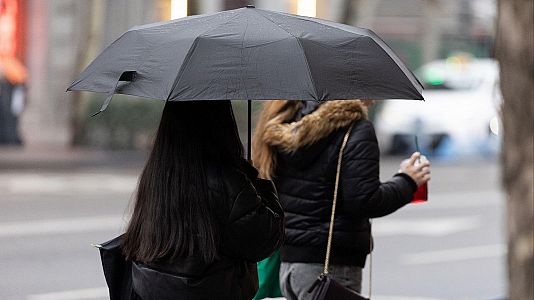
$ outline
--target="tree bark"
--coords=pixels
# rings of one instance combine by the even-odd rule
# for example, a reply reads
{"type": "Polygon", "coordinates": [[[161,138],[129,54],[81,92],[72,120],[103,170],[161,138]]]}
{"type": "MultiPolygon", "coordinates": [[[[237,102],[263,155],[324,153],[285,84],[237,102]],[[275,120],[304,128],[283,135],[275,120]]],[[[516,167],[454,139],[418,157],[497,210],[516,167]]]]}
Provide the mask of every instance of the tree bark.
{"type": "Polygon", "coordinates": [[[254,3],[254,1],[248,0],[224,0],[224,10],[229,10],[234,9],[241,8],[249,4],[254,3]]]}
{"type": "Polygon", "coordinates": [[[440,30],[439,17],[441,8],[440,6],[440,2],[436,0],[428,0],[424,2],[424,10],[423,21],[424,27],[422,39],[422,50],[423,62],[426,63],[433,61],[439,58],[439,53],[441,36],[440,30]]]}
{"type": "MultiPolygon", "coordinates": [[[[80,22],[76,23],[76,30],[78,37],[76,53],[76,61],[73,67],[72,78],[75,78],[97,55],[99,50],[101,50],[103,28],[105,9],[105,0],[92,0],[77,3],[77,12],[80,22]]],[[[80,115],[85,112],[83,105],[86,102],[89,95],[86,93],[72,92],[71,121],[71,135],[70,146],[73,147],[81,143],[84,128],[80,115]]]]}
{"type": "Polygon", "coordinates": [[[503,97],[502,119],[504,130],[503,153],[503,181],[507,196],[508,254],[508,291],[510,299],[533,299],[534,289],[534,171],[533,117],[534,113],[534,50],[533,31],[534,9],[532,0],[499,0],[499,9],[496,54],[500,64],[501,89],[503,97]]]}
{"type": "Polygon", "coordinates": [[[360,1],[358,0],[344,0],[342,4],[343,10],[342,9],[343,12],[341,18],[341,23],[348,24],[354,24],[355,22],[355,17],[354,10],[356,6],[357,8],[357,3],[353,3],[360,1]]]}

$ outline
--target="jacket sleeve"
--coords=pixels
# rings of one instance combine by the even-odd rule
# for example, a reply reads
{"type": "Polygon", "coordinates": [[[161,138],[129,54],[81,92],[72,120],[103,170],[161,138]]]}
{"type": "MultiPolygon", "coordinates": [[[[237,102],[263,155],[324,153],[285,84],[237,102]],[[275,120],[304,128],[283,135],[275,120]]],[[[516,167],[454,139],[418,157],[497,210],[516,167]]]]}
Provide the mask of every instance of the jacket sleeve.
{"type": "Polygon", "coordinates": [[[252,262],[257,262],[271,255],[274,251],[280,247],[283,241],[284,227],[284,214],[281,205],[280,205],[275,187],[272,181],[243,176],[244,185],[237,194],[229,215],[228,222],[223,233],[221,252],[227,256],[252,262]]]}
{"type": "Polygon", "coordinates": [[[371,122],[369,121],[361,121],[355,124],[343,155],[342,168],[340,183],[341,192],[343,197],[342,209],[345,213],[359,217],[372,218],[381,217],[392,213],[400,208],[410,202],[411,198],[417,187],[414,181],[408,176],[404,174],[397,174],[390,180],[384,183],[380,183],[379,172],[379,150],[375,132],[371,122]]]}

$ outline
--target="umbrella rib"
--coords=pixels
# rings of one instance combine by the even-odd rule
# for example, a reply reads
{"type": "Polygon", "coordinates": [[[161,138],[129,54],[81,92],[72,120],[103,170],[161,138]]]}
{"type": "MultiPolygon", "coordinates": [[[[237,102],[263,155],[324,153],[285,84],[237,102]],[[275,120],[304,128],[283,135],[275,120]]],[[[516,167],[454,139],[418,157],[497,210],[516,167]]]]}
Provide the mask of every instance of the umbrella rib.
{"type": "Polygon", "coordinates": [[[266,16],[259,12],[262,10],[258,10],[254,9],[254,11],[267,20],[274,24],[294,38],[296,39],[302,51],[306,64],[306,66],[309,78],[311,82],[315,95],[315,100],[319,100],[319,99],[316,87],[315,82],[311,73],[309,62],[304,49],[299,38],[291,33],[275,22],[266,16]]]}
{"type": "MultiPolygon", "coordinates": [[[[84,71],[85,71],[109,48],[113,46],[116,43],[124,36],[129,32],[131,31],[129,30],[127,31],[122,33],[117,39],[112,42],[106,47],[105,47],[103,51],[96,56],[90,64],[86,67],[84,71]]],[[[67,89],[66,91],[75,91],[75,89],[71,89],[76,85],[80,83],[80,82],[84,80],[85,79],[79,78],[77,78],[77,79],[73,81],[67,89]]],[[[107,93],[107,91],[96,91],[94,92],[103,93],[107,93]]],[[[88,74],[86,77],[89,76],[88,74]]]]}
{"type": "MultiPolygon", "coordinates": [[[[365,32],[373,41],[377,43],[380,47],[395,63],[401,70],[410,81],[414,87],[418,87],[418,92],[421,93],[422,91],[422,85],[418,79],[406,68],[402,62],[389,46],[378,36],[371,30],[363,28],[358,28],[365,32]]],[[[299,16],[296,17],[303,21],[311,22],[315,23],[335,29],[344,31],[353,34],[361,34],[354,32],[350,31],[343,28],[338,27],[312,19],[299,16]]]]}
{"type": "Polygon", "coordinates": [[[189,64],[191,58],[195,50],[198,43],[199,38],[203,36],[209,32],[217,29],[229,23],[238,16],[241,14],[237,13],[235,15],[230,17],[227,21],[205,31],[201,34],[198,35],[194,40],[181,66],[176,77],[167,97],[166,101],[169,101],[174,91],[179,84],[182,78],[185,69],[189,64]]]}

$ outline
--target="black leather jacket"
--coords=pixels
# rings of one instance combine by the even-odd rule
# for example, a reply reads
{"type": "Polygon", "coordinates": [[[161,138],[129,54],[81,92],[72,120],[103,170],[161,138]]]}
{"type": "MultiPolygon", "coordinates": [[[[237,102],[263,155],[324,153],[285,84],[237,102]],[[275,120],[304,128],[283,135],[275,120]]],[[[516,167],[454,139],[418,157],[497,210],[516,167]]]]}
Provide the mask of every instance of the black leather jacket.
{"type": "Polygon", "coordinates": [[[134,263],[132,267],[132,287],[138,297],[145,300],[186,299],[251,299],[256,292],[258,285],[256,262],[267,257],[282,245],[284,217],[283,211],[278,201],[277,193],[272,181],[257,179],[257,171],[246,162],[241,170],[231,168],[222,170],[210,170],[208,182],[212,203],[217,204],[218,219],[223,232],[220,241],[219,258],[211,264],[205,264],[197,257],[193,256],[171,261],[156,262],[146,265],[134,263]]]}

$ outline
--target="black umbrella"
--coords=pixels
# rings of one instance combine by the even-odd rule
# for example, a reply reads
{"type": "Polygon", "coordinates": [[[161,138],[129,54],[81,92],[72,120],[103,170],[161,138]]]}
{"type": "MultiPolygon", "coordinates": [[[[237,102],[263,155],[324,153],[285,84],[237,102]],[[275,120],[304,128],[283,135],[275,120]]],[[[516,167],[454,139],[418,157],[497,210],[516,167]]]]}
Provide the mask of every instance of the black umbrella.
{"type": "MultiPolygon", "coordinates": [[[[271,100],[276,99],[293,100],[374,99],[422,99],[422,87],[416,78],[385,43],[373,31],[319,19],[257,9],[252,6],[244,8],[134,27],[125,33],[104,50],[80,75],[69,87],[69,91],[78,90],[109,93],[99,112],[106,109],[114,93],[125,94],[171,101],[193,100],[271,100]]],[[[249,101],[249,142],[250,138],[250,105],[249,101]]]]}

